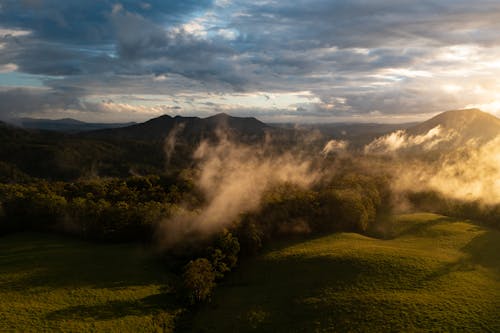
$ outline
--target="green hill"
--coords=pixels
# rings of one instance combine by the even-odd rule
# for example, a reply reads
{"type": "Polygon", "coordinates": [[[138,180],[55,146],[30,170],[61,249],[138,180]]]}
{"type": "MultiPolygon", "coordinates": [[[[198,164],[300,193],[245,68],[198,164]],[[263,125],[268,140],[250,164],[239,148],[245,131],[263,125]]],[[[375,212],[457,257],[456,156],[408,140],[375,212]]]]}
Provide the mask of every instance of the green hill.
{"type": "Polygon", "coordinates": [[[193,323],[188,329],[197,332],[389,332],[435,331],[500,332],[500,232],[482,228],[469,222],[431,214],[399,215],[390,231],[391,239],[382,240],[351,233],[340,233],[294,244],[288,243],[270,250],[256,259],[246,263],[216,290],[212,303],[202,308],[192,319],[193,323]]]}
{"type": "Polygon", "coordinates": [[[16,234],[0,238],[0,332],[49,332],[53,331],[80,332],[84,331],[115,332],[153,332],[165,328],[167,332],[173,330],[173,319],[182,312],[181,308],[174,306],[173,285],[173,278],[150,251],[135,245],[99,245],[46,234],[16,234]]]}
{"type": "Polygon", "coordinates": [[[222,332],[423,332],[433,331],[500,332],[500,232],[484,228],[473,223],[432,214],[399,215],[387,230],[388,238],[383,240],[352,233],[339,233],[303,241],[284,241],[255,258],[245,261],[218,286],[212,301],[186,316],[186,311],[176,302],[174,294],[174,277],[150,251],[140,246],[127,244],[99,245],[46,234],[13,234],[0,239],[0,331],[95,331],[140,332],[163,331],[222,332]]]}

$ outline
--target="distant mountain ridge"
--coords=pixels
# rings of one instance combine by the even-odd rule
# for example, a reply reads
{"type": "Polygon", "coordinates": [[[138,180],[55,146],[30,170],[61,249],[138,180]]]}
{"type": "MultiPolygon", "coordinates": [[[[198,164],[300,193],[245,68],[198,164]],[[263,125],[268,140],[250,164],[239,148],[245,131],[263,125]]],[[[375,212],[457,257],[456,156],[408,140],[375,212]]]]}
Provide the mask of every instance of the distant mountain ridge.
{"type": "MultiPolygon", "coordinates": [[[[132,174],[156,174],[171,170],[176,170],[188,167],[192,164],[192,154],[202,140],[209,139],[216,141],[225,136],[232,140],[249,144],[264,142],[268,131],[282,132],[253,118],[243,118],[233,117],[226,114],[218,114],[207,118],[172,116],[164,115],[142,123],[118,128],[71,132],[21,128],[0,122],[0,180],[8,181],[15,178],[14,175],[24,175],[41,178],[70,180],[85,177],[103,176],[122,177],[132,174]],[[176,153],[167,158],[165,149],[168,145],[176,153]],[[172,141],[169,136],[174,136],[172,141]]],[[[80,124],[71,120],[70,123],[80,124]]]]}
{"type": "MultiPolygon", "coordinates": [[[[465,146],[473,148],[500,135],[500,119],[475,109],[444,112],[418,125],[350,124],[334,124],[299,127],[280,127],[268,125],[252,117],[242,118],[219,114],[205,118],[164,115],[142,123],[123,127],[73,132],[42,131],[23,128],[0,122],[0,179],[15,179],[14,175],[25,175],[49,179],[76,179],[80,177],[101,176],[123,177],[132,174],[148,174],[165,172],[166,168],[178,170],[192,165],[193,152],[201,141],[207,139],[216,141],[222,137],[245,144],[269,143],[281,151],[285,149],[300,149],[311,154],[319,154],[328,140],[348,140],[350,149],[357,151],[361,148],[370,153],[403,152],[408,155],[433,156],[465,146]],[[174,153],[166,160],[166,148],[173,148],[174,153]]],[[[61,122],[79,125],[78,121],[66,119],[61,122]]]]}
{"type": "Polygon", "coordinates": [[[238,139],[244,139],[247,141],[262,139],[268,131],[273,131],[272,127],[260,121],[253,117],[234,117],[224,113],[220,113],[206,118],[192,117],[173,116],[165,115],[151,119],[143,123],[136,124],[129,126],[118,128],[98,130],[86,133],[87,136],[101,138],[107,138],[137,140],[162,140],[166,138],[175,128],[179,136],[191,142],[198,141],[203,138],[210,138],[215,136],[219,130],[238,139]]]}
{"type": "Polygon", "coordinates": [[[90,131],[109,128],[116,128],[129,126],[137,123],[134,122],[120,123],[93,123],[85,122],[71,118],[55,119],[31,118],[25,117],[12,120],[13,124],[26,129],[43,130],[72,133],[79,132],[90,131]]]}

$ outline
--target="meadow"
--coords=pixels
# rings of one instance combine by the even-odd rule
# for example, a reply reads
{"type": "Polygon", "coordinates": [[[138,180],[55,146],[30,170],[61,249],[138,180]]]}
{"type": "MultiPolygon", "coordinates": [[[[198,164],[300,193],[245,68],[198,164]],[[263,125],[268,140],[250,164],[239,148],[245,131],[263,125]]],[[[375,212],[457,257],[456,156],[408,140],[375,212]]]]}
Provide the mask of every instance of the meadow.
{"type": "Polygon", "coordinates": [[[500,232],[484,228],[467,221],[431,214],[398,215],[386,232],[386,239],[373,238],[353,233],[338,233],[298,242],[283,242],[268,250],[260,256],[245,263],[217,288],[211,304],[205,305],[192,319],[193,323],[189,330],[195,332],[389,332],[425,332],[434,331],[499,332],[500,326],[500,232]]]}
{"type": "Polygon", "coordinates": [[[259,255],[242,260],[237,268],[219,283],[210,302],[187,310],[176,296],[177,278],[151,249],[135,244],[97,244],[44,233],[19,233],[1,237],[0,246],[0,331],[24,331],[187,332],[424,332],[435,331],[500,332],[500,232],[469,221],[433,214],[419,213],[394,216],[392,223],[386,225],[384,238],[375,238],[353,233],[337,233],[305,239],[275,241],[259,255]]]}
{"type": "Polygon", "coordinates": [[[76,331],[137,332],[173,331],[174,318],[182,313],[183,309],[176,306],[175,298],[173,294],[175,279],[151,250],[135,244],[95,244],[55,235],[39,233],[19,233],[0,237],[0,332],[76,331]]]}

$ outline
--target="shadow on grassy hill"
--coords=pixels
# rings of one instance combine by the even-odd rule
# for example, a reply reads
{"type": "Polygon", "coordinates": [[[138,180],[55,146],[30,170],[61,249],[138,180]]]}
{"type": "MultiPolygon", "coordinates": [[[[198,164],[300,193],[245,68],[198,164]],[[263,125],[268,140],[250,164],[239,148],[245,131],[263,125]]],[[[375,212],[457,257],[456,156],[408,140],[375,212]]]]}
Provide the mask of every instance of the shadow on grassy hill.
{"type": "Polygon", "coordinates": [[[0,246],[0,273],[7,271],[14,277],[5,281],[0,280],[0,288],[4,290],[21,290],[26,287],[33,288],[43,287],[48,288],[63,288],[67,287],[76,288],[82,287],[101,288],[114,288],[118,289],[128,287],[155,284],[161,284],[166,282],[159,277],[163,275],[167,278],[166,273],[161,271],[161,266],[151,255],[147,250],[139,247],[135,249],[128,245],[101,245],[87,243],[45,234],[21,234],[12,236],[8,239],[23,238],[23,245],[9,247],[9,243],[0,246]],[[141,267],[140,271],[130,267],[141,267]]]}
{"type": "Polygon", "coordinates": [[[494,230],[488,230],[488,231],[476,237],[461,249],[469,256],[469,262],[480,265],[486,268],[491,269],[496,272],[497,277],[500,281],[500,231],[494,230]]]}
{"type": "Polygon", "coordinates": [[[148,296],[142,299],[126,301],[112,301],[99,305],[88,306],[82,305],[68,307],[64,309],[51,312],[45,317],[49,320],[108,320],[132,315],[137,316],[141,316],[160,312],[160,309],[166,311],[175,311],[177,307],[171,307],[175,302],[174,295],[170,294],[157,294],[148,296]]]}

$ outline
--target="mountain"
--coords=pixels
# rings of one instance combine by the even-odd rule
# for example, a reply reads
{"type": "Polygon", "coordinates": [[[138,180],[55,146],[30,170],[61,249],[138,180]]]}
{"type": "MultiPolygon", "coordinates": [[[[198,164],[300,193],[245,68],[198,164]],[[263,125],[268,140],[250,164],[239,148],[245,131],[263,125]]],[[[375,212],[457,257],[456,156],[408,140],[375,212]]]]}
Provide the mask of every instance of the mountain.
{"type": "MultiPolygon", "coordinates": [[[[500,119],[475,109],[467,110],[448,111],[417,125],[349,124],[314,125],[301,128],[270,126],[254,118],[242,118],[219,114],[207,118],[172,116],[166,115],[138,124],[117,128],[112,128],[74,133],[26,129],[0,122],[0,179],[13,179],[13,175],[55,179],[76,179],[82,177],[107,176],[120,177],[135,174],[147,174],[178,170],[193,165],[192,154],[203,139],[216,140],[225,136],[232,140],[249,144],[262,143],[271,135],[273,147],[279,150],[298,149],[318,155],[326,141],[333,138],[347,140],[352,148],[364,147],[365,152],[373,153],[402,152],[406,154],[425,154],[419,156],[438,156],[443,152],[464,146],[473,148],[496,137],[500,132],[500,119]],[[166,157],[166,149],[175,153],[166,157]],[[395,129],[392,133],[381,135],[395,129]]],[[[81,125],[78,121],[65,119],[66,124],[81,125]]]]}
{"type": "Polygon", "coordinates": [[[266,132],[272,130],[271,126],[267,125],[252,117],[245,118],[233,117],[223,113],[205,118],[174,116],[164,115],[139,124],[118,128],[98,130],[87,133],[88,137],[139,140],[152,140],[154,141],[163,140],[175,129],[180,138],[190,142],[197,142],[204,138],[212,138],[216,136],[218,132],[223,132],[227,135],[245,141],[249,141],[261,139],[265,136],[266,132]]]}
{"type": "MultiPolygon", "coordinates": [[[[71,180],[81,177],[108,176],[120,177],[135,174],[148,174],[165,172],[168,163],[169,170],[175,170],[189,166],[192,162],[192,153],[202,139],[217,139],[220,132],[237,141],[250,143],[263,142],[267,132],[275,129],[253,118],[240,118],[222,114],[206,118],[190,117],[171,117],[167,115],[152,119],[144,123],[118,128],[73,133],[21,128],[0,122],[0,179],[11,179],[14,172],[40,178],[71,180]],[[165,150],[165,143],[168,136],[175,134],[176,138],[169,149],[175,149],[175,154],[167,161],[165,150]]],[[[64,122],[80,125],[78,121],[71,120],[64,122]]],[[[277,128],[275,133],[282,133],[277,128]]]]}
{"type": "Polygon", "coordinates": [[[70,118],[59,119],[55,120],[49,119],[27,118],[20,118],[12,121],[12,123],[19,126],[23,128],[30,129],[47,130],[54,131],[71,133],[87,131],[110,128],[116,128],[128,126],[135,124],[134,122],[124,123],[89,123],[77,120],[70,118]]]}
{"type": "Polygon", "coordinates": [[[422,123],[407,129],[407,133],[414,136],[419,135],[424,135],[433,129],[439,127],[442,132],[456,133],[456,141],[463,143],[472,140],[477,140],[484,142],[491,140],[500,134],[500,119],[490,114],[477,109],[465,109],[463,110],[454,110],[444,112],[422,123]]]}
{"type": "Polygon", "coordinates": [[[424,154],[431,157],[435,157],[445,152],[449,152],[463,147],[472,148],[477,148],[500,135],[500,119],[490,114],[481,111],[477,109],[466,109],[462,110],[454,110],[444,112],[426,121],[405,130],[396,131],[378,138],[365,146],[365,152],[374,153],[403,152],[410,155],[415,154],[424,154]]]}

